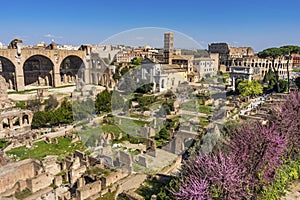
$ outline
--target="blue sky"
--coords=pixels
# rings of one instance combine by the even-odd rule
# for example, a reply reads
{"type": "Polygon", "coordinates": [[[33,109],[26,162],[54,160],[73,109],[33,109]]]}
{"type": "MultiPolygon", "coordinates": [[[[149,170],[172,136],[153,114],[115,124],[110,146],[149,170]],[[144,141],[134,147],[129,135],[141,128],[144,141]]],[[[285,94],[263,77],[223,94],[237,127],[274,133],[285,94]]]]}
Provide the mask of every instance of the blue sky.
{"type": "MultiPolygon", "coordinates": [[[[7,44],[15,37],[23,39],[25,44],[35,44],[41,41],[50,42],[53,38],[57,43],[78,45],[85,43],[98,44],[113,35],[126,30],[143,27],[162,27],[184,33],[198,42],[203,48],[207,48],[207,44],[213,42],[227,42],[233,46],[251,46],[257,51],[270,47],[291,44],[300,45],[300,23],[299,19],[300,0],[287,0],[283,1],[273,0],[216,0],[212,1],[192,0],[177,1],[173,0],[117,0],[113,1],[81,0],[50,0],[46,1],[38,0],[14,1],[1,1],[0,12],[0,42],[7,44]]],[[[146,40],[152,34],[145,31],[145,35],[137,36],[136,44],[144,45],[152,42],[146,40]]],[[[155,45],[162,45],[162,41],[155,45]]],[[[124,43],[127,37],[123,37],[124,43]]]]}

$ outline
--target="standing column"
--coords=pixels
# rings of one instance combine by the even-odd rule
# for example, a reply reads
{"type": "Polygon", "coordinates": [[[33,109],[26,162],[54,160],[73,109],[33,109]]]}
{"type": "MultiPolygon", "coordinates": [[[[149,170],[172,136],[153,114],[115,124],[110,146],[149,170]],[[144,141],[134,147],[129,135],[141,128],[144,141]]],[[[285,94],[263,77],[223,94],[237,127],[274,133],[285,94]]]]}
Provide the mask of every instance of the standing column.
{"type": "Polygon", "coordinates": [[[21,114],[19,117],[19,122],[21,128],[23,125],[23,116],[21,114]]]}
{"type": "Polygon", "coordinates": [[[20,63],[15,64],[15,72],[16,86],[16,90],[19,91],[24,91],[25,89],[24,75],[23,66],[22,62],[20,63]]]}
{"type": "Polygon", "coordinates": [[[233,76],[232,81],[232,87],[234,88],[232,88],[234,92],[235,90],[235,78],[233,76]]]}
{"type": "Polygon", "coordinates": [[[61,82],[60,71],[60,66],[61,65],[57,64],[53,66],[54,70],[53,68],[53,83],[54,87],[58,87],[61,86],[61,82]]]}
{"type": "Polygon", "coordinates": [[[9,123],[10,129],[13,129],[13,122],[12,118],[9,118],[9,123]]]}

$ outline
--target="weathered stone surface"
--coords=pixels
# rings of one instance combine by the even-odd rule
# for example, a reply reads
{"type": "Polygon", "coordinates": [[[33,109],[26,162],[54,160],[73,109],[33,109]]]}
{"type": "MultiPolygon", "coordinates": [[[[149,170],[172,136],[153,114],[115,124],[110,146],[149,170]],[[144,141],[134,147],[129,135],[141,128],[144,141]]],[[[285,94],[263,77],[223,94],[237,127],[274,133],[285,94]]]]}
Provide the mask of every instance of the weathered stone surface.
{"type": "Polygon", "coordinates": [[[8,100],[8,96],[7,93],[8,87],[5,79],[4,78],[1,74],[1,71],[0,74],[0,102],[6,102],[8,100]]]}

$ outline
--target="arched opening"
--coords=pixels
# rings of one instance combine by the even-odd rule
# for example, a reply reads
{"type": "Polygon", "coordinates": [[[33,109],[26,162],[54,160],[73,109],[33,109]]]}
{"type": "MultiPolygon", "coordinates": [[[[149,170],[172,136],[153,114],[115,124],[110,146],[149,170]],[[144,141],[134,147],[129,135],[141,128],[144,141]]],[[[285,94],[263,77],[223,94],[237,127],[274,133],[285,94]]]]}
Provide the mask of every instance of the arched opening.
{"type": "Polygon", "coordinates": [[[99,85],[101,77],[100,73],[97,73],[97,83],[95,83],[99,85]]]}
{"type": "Polygon", "coordinates": [[[80,57],[76,56],[67,56],[62,62],[60,66],[61,83],[64,84],[71,84],[75,83],[78,78],[81,78],[84,82],[84,75],[82,70],[79,69],[84,68],[84,63],[82,59],[80,57]]]}
{"type": "Polygon", "coordinates": [[[28,115],[24,115],[22,118],[23,124],[26,125],[30,124],[29,120],[29,116],[28,115]]]}
{"type": "Polygon", "coordinates": [[[13,127],[20,126],[20,122],[19,117],[15,117],[11,120],[13,120],[12,123],[13,123],[13,127]]]}
{"type": "Polygon", "coordinates": [[[15,70],[15,66],[9,59],[0,56],[0,71],[2,67],[2,75],[5,79],[8,84],[8,89],[12,89],[15,90],[16,88],[16,83],[15,70]]]}
{"type": "Polygon", "coordinates": [[[50,59],[45,56],[39,55],[35,55],[33,56],[32,56],[26,60],[23,66],[24,74],[24,80],[25,86],[29,85],[34,86],[53,86],[53,67],[54,65],[50,59]]]}
{"type": "Polygon", "coordinates": [[[1,123],[2,123],[3,130],[4,129],[9,129],[10,127],[10,122],[8,118],[4,118],[1,123]]]}
{"type": "Polygon", "coordinates": [[[161,88],[165,88],[165,81],[166,80],[162,79],[161,84],[161,88]]]}

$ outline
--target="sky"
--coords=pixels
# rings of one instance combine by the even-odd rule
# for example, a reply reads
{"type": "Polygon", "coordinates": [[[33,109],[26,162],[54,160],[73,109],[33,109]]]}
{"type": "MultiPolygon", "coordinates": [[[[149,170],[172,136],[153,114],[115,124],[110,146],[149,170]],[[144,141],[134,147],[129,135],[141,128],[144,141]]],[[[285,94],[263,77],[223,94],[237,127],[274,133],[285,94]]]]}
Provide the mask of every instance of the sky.
{"type": "Polygon", "coordinates": [[[182,45],[187,41],[192,42],[205,49],[210,42],[226,42],[233,46],[252,46],[256,52],[266,48],[280,46],[289,44],[300,45],[300,0],[294,0],[210,0],[116,0],[79,0],[15,0],[13,1],[1,1],[0,12],[0,42],[7,44],[14,38],[21,38],[25,45],[32,45],[42,41],[49,43],[53,40],[60,44],[70,44],[74,45],[87,44],[100,44],[112,42],[129,43],[133,45],[152,45],[156,47],[163,47],[163,31],[168,30],[176,32],[175,39],[177,34],[187,38],[174,43],[177,48],[189,47],[192,45],[182,45]]]}

